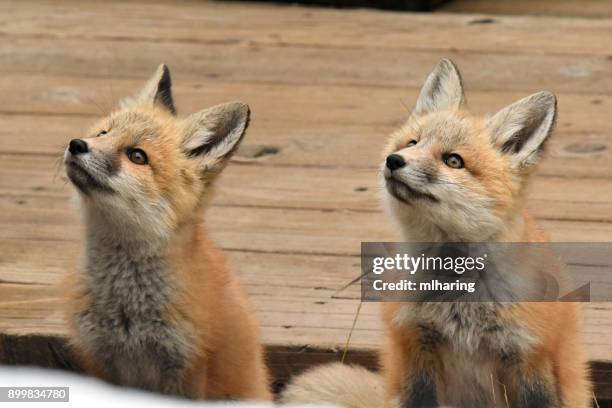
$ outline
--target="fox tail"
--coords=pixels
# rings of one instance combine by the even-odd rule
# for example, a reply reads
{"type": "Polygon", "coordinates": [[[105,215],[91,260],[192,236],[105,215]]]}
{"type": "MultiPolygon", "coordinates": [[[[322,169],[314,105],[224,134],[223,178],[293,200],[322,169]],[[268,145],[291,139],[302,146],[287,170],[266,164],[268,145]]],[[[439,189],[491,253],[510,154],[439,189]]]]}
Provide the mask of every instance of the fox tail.
{"type": "Polygon", "coordinates": [[[290,404],[307,404],[324,403],[336,405],[347,408],[381,408],[384,404],[384,387],[382,377],[362,367],[345,365],[340,363],[333,363],[310,369],[294,378],[286,387],[281,396],[281,403],[290,404]]]}

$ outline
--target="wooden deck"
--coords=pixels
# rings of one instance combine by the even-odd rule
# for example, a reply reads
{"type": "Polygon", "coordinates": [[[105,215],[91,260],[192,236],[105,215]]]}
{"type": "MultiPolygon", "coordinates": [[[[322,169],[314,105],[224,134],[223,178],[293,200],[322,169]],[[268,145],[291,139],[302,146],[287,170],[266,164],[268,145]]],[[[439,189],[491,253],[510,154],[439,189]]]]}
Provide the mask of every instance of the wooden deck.
{"type": "MultiPolygon", "coordinates": [[[[240,99],[249,103],[253,111],[252,125],[236,160],[228,167],[207,218],[215,240],[225,249],[256,304],[275,373],[280,378],[305,365],[338,358],[351,327],[359,301],[358,284],[337,292],[359,274],[360,241],[395,240],[398,236],[378,207],[376,173],[380,150],[389,132],[404,120],[425,76],[441,57],[453,57],[463,72],[470,104],[475,112],[490,112],[532,92],[548,88],[559,96],[560,116],[550,155],[538,173],[529,205],[556,241],[612,241],[612,41],[612,19],[499,16],[436,13],[432,15],[290,7],[244,3],[176,2],[103,2],[54,1],[38,2],[16,0],[0,2],[0,273],[0,357],[9,362],[71,366],[70,355],[62,348],[65,330],[58,307],[63,289],[57,285],[63,272],[76,266],[79,246],[79,218],[69,201],[72,189],[67,183],[59,159],[68,140],[81,134],[90,122],[113,107],[119,96],[136,91],[161,61],[172,67],[178,108],[183,114],[223,101],[240,99]]],[[[612,304],[588,304],[586,334],[599,399],[612,398],[612,304]]],[[[350,359],[372,366],[381,335],[377,304],[364,304],[351,339],[350,359]]]]}

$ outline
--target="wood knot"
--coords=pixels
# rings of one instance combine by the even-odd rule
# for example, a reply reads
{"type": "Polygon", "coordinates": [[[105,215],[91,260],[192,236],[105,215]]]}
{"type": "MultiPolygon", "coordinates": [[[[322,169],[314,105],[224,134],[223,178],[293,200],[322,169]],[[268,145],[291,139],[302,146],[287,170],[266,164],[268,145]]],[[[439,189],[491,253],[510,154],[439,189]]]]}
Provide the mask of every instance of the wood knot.
{"type": "Polygon", "coordinates": [[[235,158],[238,161],[249,162],[258,161],[278,154],[281,151],[278,147],[270,145],[260,145],[246,144],[241,146],[236,153],[235,158]]]}
{"type": "Polygon", "coordinates": [[[495,19],[488,17],[487,18],[483,18],[475,19],[468,21],[467,25],[478,25],[489,24],[493,24],[497,22],[495,19]]]}

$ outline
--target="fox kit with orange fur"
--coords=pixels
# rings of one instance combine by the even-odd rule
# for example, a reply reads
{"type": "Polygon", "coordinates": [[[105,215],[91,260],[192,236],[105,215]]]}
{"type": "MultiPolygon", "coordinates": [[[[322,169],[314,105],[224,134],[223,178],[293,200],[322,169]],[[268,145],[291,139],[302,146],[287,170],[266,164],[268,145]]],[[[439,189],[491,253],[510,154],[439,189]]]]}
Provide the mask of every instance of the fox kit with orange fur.
{"type": "Polygon", "coordinates": [[[214,182],[243,137],[249,122],[249,107],[241,103],[224,104],[197,112],[184,119],[177,119],[171,93],[171,83],[168,68],[162,64],[140,93],[123,101],[120,109],[97,123],[84,138],[72,140],[64,156],[67,175],[79,192],[85,228],[82,268],[67,282],[72,293],[68,309],[73,345],[86,371],[114,383],[169,394],[201,399],[270,399],[268,376],[253,309],[235,277],[227,267],[223,255],[206,238],[202,213],[211,195],[214,182]]]}
{"type": "MultiPolygon", "coordinates": [[[[497,406],[519,408],[585,408],[591,405],[591,392],[585,358],[580,338],[581,329],[579,304],[566,302],[498,303],[423,302],[419,303],[388,302],[383,304],[383,317],[386,329],[386,343],[382,354],[385,391],[366,376],[345,374],[332,385],[328,366],[325,378],[316,369],[297,378],[287,389],[283,400],[296,402],[327,401],[353,407],[380,406],[414,408],[446,406],[471,408],[497,406]],[[361,396],[341,397],[348,380],[361,396]]],[[[384,206],[407,242],[541,242],[546,240],[524,208],[526,186],[554,126],[556,111],[556,97],[548,92],[537,93],[510,105],[489,118],[475,117],[466,111],[461,75],[450,60],[442,60],[427,79],[410,118],[402,128],[393,134],[386,148],[381,173],[384,206]]],[[[338,372],[347,368],[339,365],[338,372]]]]}

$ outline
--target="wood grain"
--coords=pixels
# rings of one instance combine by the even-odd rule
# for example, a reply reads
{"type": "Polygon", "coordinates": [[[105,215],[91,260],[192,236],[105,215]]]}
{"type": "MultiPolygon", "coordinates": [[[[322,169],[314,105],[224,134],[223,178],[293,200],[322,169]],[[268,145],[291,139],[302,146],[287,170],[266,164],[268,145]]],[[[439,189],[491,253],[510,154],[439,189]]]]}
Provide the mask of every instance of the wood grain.
{"type": "MultiPolygon", "coordinates": [[[[388,134],[404,121],[426,74],[440,57],[451,56],[462,69],[471,110],[479,114],[490,113],[530,93],[549,88],[559,96],[560,117],[547,156],[535,178],[527,204],[554,241],[612,241],[612,126],[609,119],[612,102],[612,51],[612,19],[495,16],[488,24],[477,14],[415,14],[357,10],[347,11],[241,3],[182,1],[77,2],[73,0],[27,1],[8,0],[0,3],[0,225],[0,360],[10,363],[26,363],[78,369],[67,347],[61,309],[61,276],[77,266],[81,227],[60,162],[68,140],[79,136],[99,116],[115,108],[119,97],[134,93],[162,60],[172,68],[177,104],[182,115],[214,104],[237,99],[250,103],[254,117],[245,142],[223,177],[206,219],[213,238],[224,249],[250,295],[259,315],[271,365],[280,381],[309,365],[339,359],[357,309],[360,293],[358,283],[342,289],[360,274],[360,241],[387,241],[399,238],[396,229],[379,209],[377,176],[381,148],[388,134]]],[[[585,335],[599,399],[612,398],[612,306],[607,303],[587,304],[585,335]]],[[[365,303],[351,339],[350,360],[374,368],[382,335],[377,304],[365,303]]],[[[600,284],[607,269],[584,268],[600,284]]]]}

